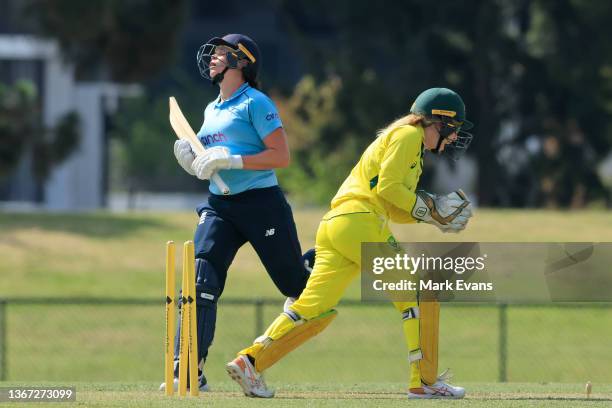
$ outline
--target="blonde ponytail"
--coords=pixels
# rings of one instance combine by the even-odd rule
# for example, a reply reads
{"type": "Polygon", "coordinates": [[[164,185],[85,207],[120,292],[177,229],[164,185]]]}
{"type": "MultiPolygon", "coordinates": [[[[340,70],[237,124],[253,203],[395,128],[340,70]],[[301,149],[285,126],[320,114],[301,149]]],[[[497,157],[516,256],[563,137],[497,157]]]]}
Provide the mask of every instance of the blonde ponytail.
{"type": "Polygon", "coordinates": [[[399,127],[409,125],[414,126],[418,125],[424,127],[428,124],[425,123],[425,117],[420,114],[409,113],[409,114],[402,117],[396,120],[377,132],[377,137],[383,136],[387,135],[395,130],[399,127]]]}

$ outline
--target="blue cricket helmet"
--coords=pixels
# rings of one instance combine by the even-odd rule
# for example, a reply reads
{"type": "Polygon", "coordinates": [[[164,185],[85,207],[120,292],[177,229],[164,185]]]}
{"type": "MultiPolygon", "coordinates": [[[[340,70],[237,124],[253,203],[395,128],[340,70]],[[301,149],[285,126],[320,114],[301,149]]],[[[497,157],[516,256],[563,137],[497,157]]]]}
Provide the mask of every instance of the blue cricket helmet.
{"type": "MultiPolygon", "coordinates": [[[[213,37],[201,46],[197,54],[197,62],[201,75],[205,78],[215,82],[210,76],[210,63],[211,57],[214,53],[217,46],[225,46],[231,50],[227,55],[229,68],[237,68],[238,61],[242,60],[246,60],[247,64],[242,70],[247,80],[256,80],[261,64],[261,54],[259,48],[253,39],[243,34],[228,34],[222,37],[213,37]]],[[[222,78],[216,81],[220,82],[222,78]]]]}

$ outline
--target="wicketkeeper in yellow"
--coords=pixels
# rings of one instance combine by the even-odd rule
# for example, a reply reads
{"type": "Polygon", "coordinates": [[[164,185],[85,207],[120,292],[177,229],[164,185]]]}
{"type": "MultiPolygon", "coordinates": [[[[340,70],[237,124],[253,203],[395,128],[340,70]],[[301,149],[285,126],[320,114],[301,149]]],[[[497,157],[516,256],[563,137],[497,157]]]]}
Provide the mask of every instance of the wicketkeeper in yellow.
{"type": "MultiPolygon", "coordinates": [[[[229,374],[243,389],[248,397],[272,397],[275,393],[268,389],[261,373],[289,352],[324,329],[338,313],[334,309],[349,284],[360,273],[361,243],[395,241],[388,226],[389,220],[399,223],[425,222],[435,225],[444,232],[458,232],[464,229],[471,215],[471,205],[461,190],[444,196],[433,195],[417,189],[422,167],[424,150],[456,155],[467,148],[473,136],[463,131],[473,126],[465,118],[465,105],[458,94],[447,88],[432,88],[421,93],[414,102],[409,114],[388,125],[365,151],[331,202],[331,210],[321,219],[316,238],[316,261],[306,287],[298,299],[284,311],[252,345],[239,352],[238,357],[226,366],[229,374]]],[[[449,385],[444,375],[438,376],[438,345],[439,303],[435,301],[419,302],[394,302],[401,315],[410,364],[409,398],[461,398],[464,394],[464,388],[449,385]]]]}

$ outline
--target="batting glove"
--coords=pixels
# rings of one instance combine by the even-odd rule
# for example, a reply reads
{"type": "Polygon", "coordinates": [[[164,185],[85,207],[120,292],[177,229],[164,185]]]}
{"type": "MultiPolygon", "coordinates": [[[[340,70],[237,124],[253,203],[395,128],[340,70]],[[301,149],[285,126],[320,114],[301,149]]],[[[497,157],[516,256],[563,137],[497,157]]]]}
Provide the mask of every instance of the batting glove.
{"type": "Polygon", "coordinates": [[[191,175],[196,175],[192,168],[192,164],[195,158],[195,154],[194,154],[188,141],[182,140],[176,140],[174,146],[174,154],[177,160],[180,165],[185,171],[191,175]]]}
{"type": "Polygon", "coordinates": [[[420,190],[416,192],[417,198],[412,211],[412,216],[419,221],[435,225],[443,232],[457,233],[464,229],[472,215],[472,206],[463,192],[459,190],[444,196],[434,195],[420,190]]]}
{"type": "Polygon", "coordinates": [[[232,155],[227,147],[220,146],[217,146],[206,149],[203,155],[198,155],[192,164],[192,168],[199,179],[208,180],[219,170],[228,169],[243,169],[243,163],[241,155],[232,155]]]}

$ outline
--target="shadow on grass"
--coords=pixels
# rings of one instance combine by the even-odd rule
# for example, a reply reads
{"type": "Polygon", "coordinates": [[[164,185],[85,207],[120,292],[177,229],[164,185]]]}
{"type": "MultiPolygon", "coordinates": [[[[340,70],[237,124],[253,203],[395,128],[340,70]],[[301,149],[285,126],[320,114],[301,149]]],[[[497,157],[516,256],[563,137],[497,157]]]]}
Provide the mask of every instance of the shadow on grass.
{"type": "MultiPolygon", "coordinates": [[[[305,393],[281,393],[274,398],[277,399],[344,399],[378,399],[385,400],[394,399],[392,400],[403,399],[408,400],[406,393],[387,393],[379,392],[343,393],[329,392],[323,393],[319,392],[305,393]]],[[[592,398],[578,397],[564,397],[544,396],[540,397],[534,396],[512,396],[508,397],[504,396],[494,397],[486,396],[482,397],[476,396],[470,396],[464,400],[487,401],[569,401],[584,402],[607,403],[611,402],[612,398],[606,398],[596,397],[592,398]]],[[[451,400],[447,398],[438,398],[438,400],[442,399],[451,400]]]]}
{"type": "Polygon", "coordinates": [[[57,231],[83,235],[90,237],[109,238],[126,235],[144,228],[156,228],[171,227],[156,216],[150,215],[117,214],[103,213],[56,214],[52,213],[0,213],[0,236],[10,237],[12,231],[34,228],[49,231],[57,231]]]}
{"type": "Polygon", "coordinates": [[[536,401],[564,401],[597,402],[611,402],[612,398],[603,398],[595,397],[591,398],[581,397],[566,397],[558,396],[560,397],[548,396],[537,397],[533,396],[526,396],[522,397],[518,396],[514,397],[502,397],[497,398],[493,397],[476,397],[471,399],[486,401],[498,401],[502,400],[507,401],[527,401],[531,400],[536,401]]]}

